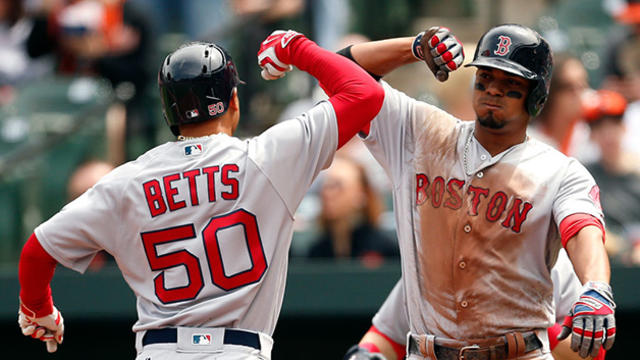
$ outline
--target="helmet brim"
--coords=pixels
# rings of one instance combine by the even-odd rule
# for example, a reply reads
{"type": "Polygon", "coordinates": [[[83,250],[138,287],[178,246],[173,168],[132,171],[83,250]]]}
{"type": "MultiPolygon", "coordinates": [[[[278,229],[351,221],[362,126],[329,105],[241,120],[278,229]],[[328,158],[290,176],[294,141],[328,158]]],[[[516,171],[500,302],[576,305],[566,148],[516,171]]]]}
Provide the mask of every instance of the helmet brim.
{"type": "Polygon", "coordinates": [[[506,59],[502,58],[490,57],[479,57],[471,63],[465,65],[465,67],[473,66],[480,67],[486,67],[493,68],[504,71],[508,73],[522,77],[528,80],[539,80],[539,76],[533,72],[529,70],[523,66],[513,61],[506,59]]]}

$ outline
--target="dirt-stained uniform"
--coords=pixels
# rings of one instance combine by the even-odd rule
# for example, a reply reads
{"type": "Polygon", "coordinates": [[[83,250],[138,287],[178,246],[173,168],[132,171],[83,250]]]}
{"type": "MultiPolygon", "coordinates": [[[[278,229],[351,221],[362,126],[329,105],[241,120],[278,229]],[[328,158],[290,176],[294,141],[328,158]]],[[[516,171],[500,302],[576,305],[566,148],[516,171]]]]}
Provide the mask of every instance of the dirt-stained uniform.
{"type": "Polygon", "coordinates": [[[394,202],[411,333],[428,334],[454,339],[495,337],[511,331],[535,330],[548,352],[546,329],[555,322],[550,270],[555,263],[561,244],[558,225],[567,216],[577,213],[590,214],[603,221],[598,199],[598,189],[592,177],[578,161],[567,157],[545,144],[530,138],[494,156],[484,149],[473,136],[475,122],[464,122],[433,106],[413,99],[383,82],[386,95],[381,111],[373,121],[365,143],[389,174],[394,188],[394,202]]]}

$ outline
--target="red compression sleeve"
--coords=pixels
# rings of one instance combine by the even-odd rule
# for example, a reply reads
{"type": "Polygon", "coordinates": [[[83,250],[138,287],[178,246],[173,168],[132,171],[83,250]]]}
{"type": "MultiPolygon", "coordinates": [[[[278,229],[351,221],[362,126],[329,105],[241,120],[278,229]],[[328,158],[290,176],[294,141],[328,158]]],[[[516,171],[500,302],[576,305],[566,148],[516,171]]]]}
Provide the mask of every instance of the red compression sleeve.
{"type": "Polygon", "coordinates": [[[562,329],[562,324],[556,323],[551,327],[547,329],[548,336],[549,340],[550,350],[552,350],[557,346],[559,342],[557,338],[557,337],[560,333],[562,329]]]}
{"type": "Polygon", "coordinates": [[[51,295],[50,281],[53,277],[57,261],[50,256],[42,247],[35,235],[33,233],[24,246],[21,253],[19,264],[20,299],[25,306],[36,314],[30,314],[35,317],[41,317],[50,314],[53,310],[53,303],[51,295]]]}
{"type": "Polygon", "coordinates": [[[561,236],[562,246],[566,248],[567,242],[572,238],[583,228],[587,226],[596,226],[601,229],[603,236],[603,243],[605,239],[605,233],[604,228],[601,222],[596,218],[592,215],[584,213],[576,213],[578,214],[573,214],[566,217],[562,220],[559,227],[561,236]]]}
{"type": "Polygon", "coordinates": [[[384,338],[389,342],[397,356],[398,359],[403,359],[406,353],[406,349],[405,345],[396,342],[383,333],[373,325],[372,325],[368,331],[368,332],[372,332],[378,334],[384,338]]]}
{"type": "Polygon", "coordinates": [[[330,96],[329,100],[333,107],[336,114],[339,135],[338,142],[338,149],[343,145],[363,128],[378,114],[384,99],[384,91],[378,82],[377,82],[359,66],[345,57],[326,50],[318,46],[314,42],[303,37],[299,37],[290,44],[289,55],[291,63],[300,69],[306,71],[317,79],[322,87],[330,96]]]}

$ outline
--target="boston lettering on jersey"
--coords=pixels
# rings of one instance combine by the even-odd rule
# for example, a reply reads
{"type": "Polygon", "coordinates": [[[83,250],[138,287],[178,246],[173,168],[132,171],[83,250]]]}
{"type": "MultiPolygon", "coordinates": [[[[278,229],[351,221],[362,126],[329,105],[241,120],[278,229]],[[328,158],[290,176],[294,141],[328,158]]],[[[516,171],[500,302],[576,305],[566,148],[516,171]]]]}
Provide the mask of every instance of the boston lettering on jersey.
{"type": "Polygon", "coordinates": [[[501,223],[503,227],[511,229],[514,232],[519,233],[528,213],[533,208],[532,204],[519,198],[515,198],[508,209],[509,196],[504,191],[497,191],[491,194],[489,189],[469,185],[465,195],[463,192],[464,180],[452,178],[447,181],[441,176],[435,177],[431,183],[426,174],[418,173],[416,176],[416,204],[420,205],[424,204],[428,201],[435,208],[445,207],[454,210],[462,209],[464,197],[470,202],[468,212],[469,216],[478,216],[481,202],[488,201],[485,214],[486,219],[491,222],[495,222],[499,220],[506,211],[507,215],[501,223]]]}
{"type": "Polygon", "coordinates": [[[239,195],[239,182],[237,177],[233,176],[239,172],[239,166],[235,164],[225,164],[221,166],[211,166],[167,175],[159,179],[152,179],[145,182],[142,185],[145,196],[151,216],[154,217],[163,214],[168,210],[173,211],[186,207],[186,200],[176,200],[176,197],[179,193],[179,189],[175,186],[175,182],[186,179],[188,186],[189,194],[179,198],[188,198],[191,206],[199,206],[201,199],[199,198],[196,178],[206,178],[206,188],[208,196],[208,202],[214,202],[217,200],[216,191],[219,191],[222,199],[227,200],[236,200],[239,195]],[[216,189],[215,181],[218,176],[222,185],[224,185],[224,189],[216,189]]]}

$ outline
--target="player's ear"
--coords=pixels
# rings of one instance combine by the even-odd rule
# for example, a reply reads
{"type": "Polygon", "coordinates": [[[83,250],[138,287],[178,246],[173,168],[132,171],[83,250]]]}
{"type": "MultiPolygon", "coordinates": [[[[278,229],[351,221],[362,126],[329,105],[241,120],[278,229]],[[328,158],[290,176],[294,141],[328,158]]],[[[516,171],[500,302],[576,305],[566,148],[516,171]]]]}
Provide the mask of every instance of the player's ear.
{"type": "Polygon", "coordinates": [[[237,95],[237,88],[234,88],[229,104],[229,108],[234,110],[237,111],[238,111],[240,107],[239,104],[239,99],[237,95]]]}

